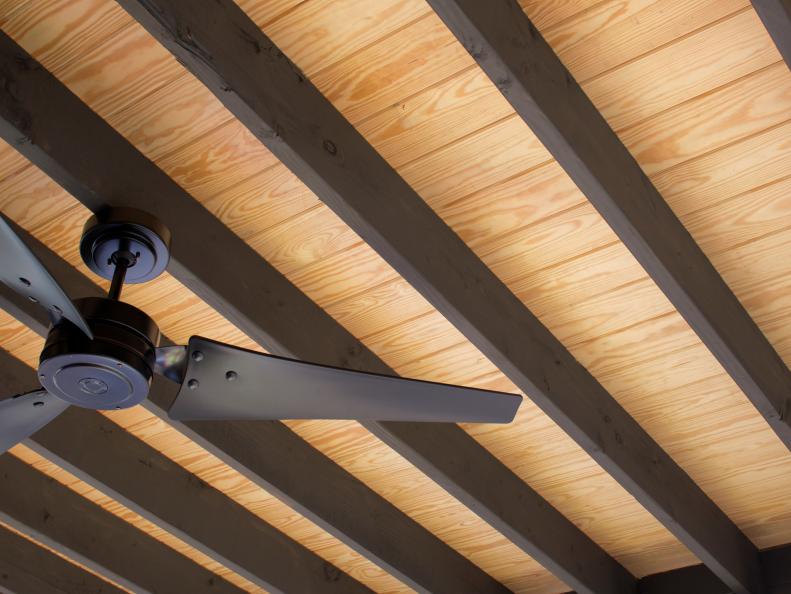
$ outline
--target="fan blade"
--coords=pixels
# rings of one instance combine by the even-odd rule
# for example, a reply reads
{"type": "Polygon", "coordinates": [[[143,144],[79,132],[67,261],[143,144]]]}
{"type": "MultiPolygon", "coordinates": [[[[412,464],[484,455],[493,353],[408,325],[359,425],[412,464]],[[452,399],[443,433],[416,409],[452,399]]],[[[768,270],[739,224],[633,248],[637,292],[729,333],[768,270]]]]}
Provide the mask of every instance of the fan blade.
{"type": "Polygon", "coordinates": [[[198,337],[192,337],[189,342],[187,364],[184,380],[169,415],[176,420],[264,420],[287,419],[345,419],[354,420],[505,423],[512,421],[522,397],[516,395],[367,373],[308,363],[242,349],[198,337]]]}
{"type": "Polygon", "coordinates": [[[40,429],[68,408],[69,404],[51,395],[45,390],[41,389],[0,401],[0,454],[22,441],[40,429]]]}
{"type": "Polygon", "coordinates": [[[17,235],[4,217],[0,216],[0,279],[12,289],[34,302],[38,303],[47,310],[54,324],[63,316],[81,329],[89,338],[93,338],[92,332],[69,298],[43,265],[17,235]]]}

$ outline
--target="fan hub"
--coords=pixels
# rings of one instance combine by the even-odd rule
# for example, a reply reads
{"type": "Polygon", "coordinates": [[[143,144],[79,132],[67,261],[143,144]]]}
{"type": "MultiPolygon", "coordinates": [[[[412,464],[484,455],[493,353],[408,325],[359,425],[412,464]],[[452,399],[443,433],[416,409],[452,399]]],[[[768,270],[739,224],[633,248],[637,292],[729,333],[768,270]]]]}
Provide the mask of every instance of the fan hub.
{"type": "Polygon", "coordinates": [[[126,303],[104,298],[75,299],[75,305],[86,320],[95,337],[91,341],[76,326],[65,320],[51,329],[40,360],[39,376],[42,386],[55,396],[77,406],[94,409],[128,408],[141,402],[148,394],[155,361],[155,349],[159,340],[159,331],[155,323],[143,312],[126,303]]]}

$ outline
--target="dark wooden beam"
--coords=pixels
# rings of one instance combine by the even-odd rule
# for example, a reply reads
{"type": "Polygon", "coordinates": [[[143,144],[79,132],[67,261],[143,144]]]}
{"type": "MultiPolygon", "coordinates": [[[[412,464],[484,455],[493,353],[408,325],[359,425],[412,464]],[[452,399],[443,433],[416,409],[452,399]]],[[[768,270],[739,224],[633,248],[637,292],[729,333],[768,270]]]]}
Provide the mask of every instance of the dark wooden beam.
{"type": "Polygon", "coordinates": [[[786,63],[791,69],[791,0],[752,0],[752,4],[786,63]]]}
{"type": "MultiPolygon", "coordinates": [[[[787,446],[791,447],[791,374],[785,364],[611,128],[514,0],[495,0],[484,4],[473,0],[428,0],[431,5],[531,129],[561,165],[727,371],[787,446]]],[[[698,522],[688,516],[670,530],[703,561],[734,589],[755,592],[761,589],[755,570],[757,553],[748,540],[731,527],[729,539],[711,528],[711,521],[698,522]]],[[[662,503],[637,497],[662,518],[662,503]]],[[[680,514],[696,513],[694,505],[685,505],[680,514]]]]}
{"type": "MultiPolygon", "coordinates": [[[[287,592],[368,593],[369,589],[251,513],[95,411],[71,407],[23,443],[37,453],[253,583],[271,592],[287,592]]],[[[0,393],[17,393],[36,386],[35,371],[0,349],[0,393]]],[[[175,391],[175,386],[162,378],[154,389],[175,391]]]]}
{"type": "MultiPolygon", "coordinates": [[[[251,132],[450,321],[586,451],[689,548],[730,583],[754,594],[760,591],[756,550],[747,538],[618,403],[454,233],[274,45],[232,0],[218,0],[196,12],[188,0],[120,0],[120,4],[197,76],[251,132]]],[[[385,423],[365,425],[390,444],[406,443],[416,430],[408,426],[385,423]]],[[[470,10],[514,20],[520,17],[501,2],[485,3],[472,0],[470,10]]]]}
{"type": "Polygon", "coordinates": [[[35,593],[40,594],[68,594],[78,592],[82,594],[123,594],[123,590],[31,541],[10,530],[0,528],[0,591],[4,590],[17,594],[35,593]]]}
{"type": "MultiPolygon", "coordinates": [[[[0,35],[0,71],[15,88],[15,95],[0,96],[0,135],[92,210],[108,205],[135,206],[153,213],[170,226],[175,238],[170,272],[270,352],[315,362],[381,373],[393,373],[385,364],[174,183],[17,46],[0,35]]],[[[474,584],[481,593],[501,588],[471,564],[465,564],[415,527],[415,522],[388,509],[389,505],[348,474],[328,466],[325,459],[277,424],[215,425],[193,423],[183,429],[207,449],[368,558],[420,591],[464,591],[474,584]],[[238,462],[232,427],[248,434],[245,465],[238,462]],[[295,476],[291,460],[299,459],[301,474],[295,476]],[[324,485],[309,480],[320,476],[324,485]]],[[[571,587],[581,592],[625,594],[633,591],[634,578],[592,541],[456,425],[370,424],[369,428],[571,587]]],[[[71,296],[89,295],[83,281],[72,286],[64,284],[71,296]]]]}
{"type": "Polygon", "coordinates": [[[91,411],[72,407],[25,442],[32,449],[157,525],[269,592],[322,592],[342,594],[371,592],[368,588],[265,522],[102,416],[91,411]]]}
{"type": "MultiPolygon", "coordinates": [[[[723,583],[708,569],[702,565],[698,565],[647,576],[639,580],[637,594],[734,594],[732,590],[723,583]]],[[[787,545],[779,548],[762,551],[759,556],[767,594],[791,594],[791,546],[787,545]]]]}
{"type": "Polygon", "coordinates": [[[768,586],[767,590],[769,594],[791,594],[791,546],[785,546],[763,551],[760,553],[764,578],[768,586]]]}
{"type": "Polygon", "coordinates": [[[190,592],[210,594],[239,594],[241,590],[122,520],[7,453],[0,457],[0,521],[129,590],[144,593],[167,592],[190,592]]]}
{"type": "MultiPolygon", "coordinates": [[[[480,592],[500,592],[504,589],[490,578],[481,579],[481,571],[351,475],[308,444],[281,423],[272,422],[250,423],[190,423],[186,425],[169,420],[165,411],[175,396],[175,386],[168,382],[155,380],[146,408],[187,435],[254,482],[318,524],[326,527],[363,555],[372,556],[387,570],[421,592],[443,592],[473,586],[480,592]],[[423,574],[417,570],[405,575],[402,566],[425,567],[423,574]],[[426,558],[432,558],[432,564],[425,564],[426,558]],[[358,510],[367,510],[367,514],[360,515],[358,510]]],[[[17,233],[54,275],[71,296],[101,296],[102,291],[28,233],[12,223],[17,233]]],[[[43,310],[0,285],[0,306],[40,335],[46,335],[49,321],[43,310]]],[[[0,352],[0,389],[9,393],[26,391],[35,387],[35,378],[18,361],[5,359],[0,352]],[[27,381],[19,384],[19,377],[28,377],[27,381]]],[[[55,452],[61,465],[68,456],[72,472],[89,483],[105,474],[98,461],[99,472],[72,457],[69,440],[64,440],[64,449],[55,452]]],[[[224,564],[230,565],[214,551],[203,550],[224,564]]],[[[203,549],[206,545],[192,542],[193,546],[203,549]]],[[[32,439],[40,442],[42,431],[32,439]]],[[[163,337],[163,343],[172,344],[167,337],[163,337]]],[[[45,450],[41,454],[54,460],[45,450]]],[[[67,436],[70,430],[63,429],[62,434],[67,436]]]]}
{"type": "MultiPolygon", "coordinates": [[[[791,449],[791,373],[766,338],[608,124],[538,32],[515,0],[496,0],[484,6],[471,0],[428,0],[437,12],[586,196],[760,412],[783,442],[791,449]]],[[[791,25],[786,14],[786,38],[791,31],[791,25]]],[[[778,13],[771,18],[782,28],[778,13]]],[[[765,6],[779,3],[766,1],[765,6]]]]}

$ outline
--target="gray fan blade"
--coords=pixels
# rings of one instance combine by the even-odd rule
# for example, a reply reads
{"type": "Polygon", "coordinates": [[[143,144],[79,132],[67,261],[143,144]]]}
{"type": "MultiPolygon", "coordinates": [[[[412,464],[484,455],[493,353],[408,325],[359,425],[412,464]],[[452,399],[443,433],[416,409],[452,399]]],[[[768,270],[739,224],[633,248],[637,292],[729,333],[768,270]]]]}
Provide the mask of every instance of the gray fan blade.
{"type": "Polygon", "coordinates": [[[303,362],[249,351],[198,337],[192,337],[189,342],[187,364],[183,382],[169,415],[176,420],[265,420],[288,419],[333,419],[398,421],[506,423],[512,421],[522,398],[516,395],[354,371],[303,362]]]}
{"type": "Polygon", "coordinates": [[[93,338],[90,328],[69,298],[43,265],[16,234],[4,217],[0,216],[0,280],[11,288],[30,300],[39,304],[46,309],[54,321],[64,317],[81,329],[89,338],[93,338]]]}
{"type": "Polygon", "coordinates": [[[42,389],[0,401],[0,454],[22,441],[40,429],[68,408],[69,404],[51,395],[47,391],[42,389]]]}

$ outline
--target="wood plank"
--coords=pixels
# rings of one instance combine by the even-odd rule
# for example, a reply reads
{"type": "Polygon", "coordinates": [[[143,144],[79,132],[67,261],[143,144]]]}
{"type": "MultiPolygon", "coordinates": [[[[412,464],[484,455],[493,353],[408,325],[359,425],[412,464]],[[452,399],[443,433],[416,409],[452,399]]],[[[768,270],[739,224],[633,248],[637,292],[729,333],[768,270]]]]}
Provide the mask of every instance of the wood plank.
{"type": "Polygon", "coordinates": [[[788,174],[788,159],[791,154],[791,122],[786,122],[728,145],[717,151],[680,164],[654,176],[654,184],[683,221],[686,214],[717,203],[729,198],[745,194],[757,186],[784,179],[788,174]]]}
{"type": "MultiPolygon", "coordinates": [[[[566,197],[588,204],[563,171],[554,179],[546,173],[559,168],[555,162],[523,173],[515,179],[507,177],[515,168],[491,167],[490,179],[507,178],[494,186],[487,186],[471,195],[459,196],[470,189],[470,173],[488,169],[493,155],[506,154],[500,160],[507,165],[522,158],[518,144],[520,136],[533,137],[526,129],[511,126],[507,129],[485,130],[462,142],[447,146],[422,162],[412,161],[405,169],[407,176],[444,219],[505,283],[524,274],[524,269],[547,265],[541,238],[546,234],[544,225],[537,226],[535,218],[544,215],[537,207],[565,206],[544,198],[560,196],[570,187],[576,195],[566,197]],[[435,182],[422,183],[421,177],[411,178],[415,167],[443,183],[439,201],[434,196],[435,182]],[[500,245],[519,256],[502,263],[495,254],[489,257],[494,246],[500,245]],[[508,245],[520,236],[530,248],[523,253],[508,245]],[[533,227],[515,227],[521,218],[522,226],[527,222],[533,227]],[[515,140],[517,151],[508,148],[515,140]],[[518,187],[517,180],[527,181],[518,187]]],[[[787,116],[785,105],[791,77],[777,77],[778,70],[786,67],[779,62],[701,97],[678,106],[622,133],[622,137],[649,174],[687,160],[677,185],[700,183],[689,179],[693,172],[699,172],[699,179],[706,179],[702,170],[690,159],[739,138],[783,121],[787,116]]],[[[370,287],[365,271],[373,270],[377,262],[367,260],[356,262],[357,279],[339,282],[352,294],[328,295],[323,291],[313,292],[311,285],[303,285],[306,275],[289,276],[327,310],[333,312],[335,301],[363,296],[355,292],[355,286],[370,287]]],[[[449,124],[454,128],[450,134],[417,137],[414,142],[422,147],[447,136],[452,141],[458,127],[444,121],[441,112],[430,121],[438,132],[449,124]]],[[[490,83],[488,84],[501,101],[483,105],[473,113],[461,111],[459,117],[466,115],[465,125],[476,120],[477,114],[497,111],[504,100],[490,83]]],[[[317,262],[315,278],[322,280],[331,273],[336,282],[342,272],[351,269],[327,269],[322,276],[323,265],[317,262]]],[[[570,257],[579,249],[579,241],[559,241],[556,245],[570,257]]],[[[385,155],[391,163],[410,156],[408,152],[389,150],[385,155]]],[[[291,228],[290,233],[302,235],[309,241],[313,228],[291,228]]],[[[734,166],[720,168],[710,159],[703,159],[712,170],[730,171],[734,166]]],[[[588,220],[597,223],[598,215],[591,210],[588,220]]],[[[585,236],[586,247],[592,247],[593,237],[585,236]]],[[[406,106],[399,104],[391,109],[398,113],[406,106]]],[[[607,225],[601,222],[596,228],[608,231],[607,225]]],[[[676,58],[681,60],[682,52],[675,52],[676,58]]]]}
{"type": "Polygon", "coordinates": [[[752,4],[765,26],[780,53],[783,57],[787,65],[791,68],[791,1],[787,0],[752,0],[752,4]]]}
{"type": "Polygon", "coordinates": [[[741,11],[711,27],[706,27],[673,43],[638,58],[589,81],[583,85],[585,93],[591,98],[611,127],[617,131],[636,124],[703,93],[725,85],[780,60],[779,54],[761,27],[759,19],[748,6],[741,11]]]}
{"type": "MultiPolygon", "coordinates": [[[[487,8],[463,0],[429,0],[433,6],[529,126],[533,130],[693,328],[790,449],[791,431],[787,411],[791,405],[791,373],[767,340],[607,123],[516,3],[504,1],[487,8]]],[[[756,552],[752,544],[732,525],[733,542],[724,546],[720,536],[700,524],[696,533],[675,532],[677,536],[735,591],[761,592],[756,552]]]]}
{"type": "Polygon", "coordinates": [[[13,1],[17,8],[2,7],[2,30],[12,36],[52,72],[60,74],[81,58],[89,63],[94,50],[108,38],[118,36],[125,37],[123,31],[134,23],[117,5],[101,0],[72,0],[66,3],[61,0],[44,0],[35,3],[13,1]],[[72,44],[63,43],[69,38],[77,42],[72,44]],[[64,51],[64,45],[70,48],[64,51]]]}
{"type": "Polygon", "coordinates": [[[592,78],[685,37],[742,9],[749,4],[748,0],[684,0],[680,1],[654,0],[633,0],[626,2],[609,0],[591,5],[584,11],[548,29],[534,18],[530,10],[525,10],[531,20],[567,67],[581,84],[592,78]]]}
{"type": "MultiPolygon", "coordinates": [[[[47,142],[49,153],[39,152],[43,144],[36,144],[27,155],[90,208],[98,208],[110,202],[133,204],[153,212],[166,221],[180,241],[175,243],[170,271],[184,281],[268,350],[309,360],[388,373],[387,367],[210,215],[45,72],[38,69],[30,87],[32,101],[41,101],[39,107],[29,106],[36,115],[31,122],[35,127],[34,137],[58,133],[47,142]],[[81,144],[78,151],[95,151],[93,159],[77,158],[73,143],[85,135],[90,127],[97,142],[81,144]],[[81,134],[60,134],[64,121],[77,125],[81,134]],[[295,330],[307,323],[317,332],[308,336],[295,330]],[[204,237],[211,234],[219,251],[208,250],[204,237]],[[237,266],[229,267],[223,264],[230,253],[237,266]],[[55,103],[67,110],[55,115],[55,103]],[[247,286],[247,291],[237,291],[238,286],[247,286]],[[38,94],[49,85],[47,94],[38,94]]],[[[395,445],[408,457],[443,469],[451,494],[467,499],[474,510],[498,529],[514,534],[518,544],[571,583],[592,591],[614,591],[632,582],[632,578],[598,547],[459,428],[421,426],[426,440],[414,442],[415,450],[410,449],[408,435],[395,445]],[[481,476],[492,476],[492,480],[470,482],[470,469],[481,468],[481,476]],[[497,484],[512,485],[505,491],[491,488],[497,484]]],[[[482,588],[491,588],[489,578],[478,578],[482,588]]],[[[323,490],[315,488],[312,497],[323,496],[323,490]]],[[[455,579],[453,575],[441,575],[442,579],[455,579]]]]}
{"type": "Polygon", "coordinates": [[[143,98],[151,92],[171,82],[180,70],[178,64],[162,52],[161,48],[154,44],[136,27],[127,27],[111,38],[81,54],[80,59],[66,63],[57,76],[85,101],[90,102],[96,112],[103,117],[109,117],[143,98]],[[145,77],[147,85],[140,85],[136,82],[139,77],[145,77]]]}
{"type": "Polygon", "coordinates": [[[681,169],[706,155],[782,124],[788,120],[791,101],[791,74],[782,62],[778,62],[712,92],[703,95],[658,115],[645,122],[622,131],[619,136],[648,176],[652,178],[676,167],[681,169]]]}
{"type": "MultiPolygon", "coordinates": [[[[347,0],[340,4],[327,0],[321,0],[302,3],[293,10],[269,23],[263,23],[280,46],[295,48],[289,57],[302,65],[301,70],[308,76],[314,76],[317,72],[357,54],[380,39],[394,33],[430,12],[426,5],[406,0],[379,0],[373,3],[366,0],[347,0]],[[328,33],[332,27],[333,34],[328,33]],[[371,26],[372,22],[379,26],[371,26]]],[[[254,19],[260,23],[260,16],[254,19]]]]}
{"type": "Polygon", "coordinates": [[[7,452],[0,457],[0,479],[5,488],[0,489],[0,520],[13,528],[133,592],[175,592],[238,593],[242,591],[166,546],[27,465],[7,452]]]}
{"type": "MultiPolygon", "coordinates": [[[[490,272],[303,77],[294,75],[294,66],[280,56],[274,44],[231,6],[220,4],[213,16],[191,14],[178,2],[157,2],[155,7],[130,1],[121,3],[196,74],[240,120],[348,224],[390,263],[533,399],[674,532],[739,588],[758,592],[761,586],[753,585],[757,555],[753,546],[673,461],[650,438],[490,272]],[[247,72],[267,72],[266,81],[279,80],[279,85],[263,85],[247,72]],[[193,49],[195,43],[212,56],[211,62],[200,58],[193,49]],[[538,364],[535,352],[544,352],[549,365],[538,364]],[[603,443],[612,427],[617,437],[610,443],[603,443]],[[178,34],[186,26],[192,32],[189,40],[178,34]],[[580,401],[597,402],[583,412],[580,401]],[[569,397],[577,391],[586,393],[585,399],[569,397]],[[657,481],[659,467],[668,475],[657,481]]],[[[503,19],[528,21],[517,5],[515,10],[500,12],[503,19]]]]}
{"type": "Polygon", "coordinates": [[[85,594],[122,594],[124,591],[107,581],[84,569],[13,531],[0,527],[0,589],[21,594],[27,593],[46,594],[68,594],[72,592],[79,592],[85,594]]]}
{"type": "MultiPolygon", "coordinates": [[[[393,98],[389,92],[397,89],[401,100],[422,91],[430,85],[430,81],[448,78],[473,65],[472,60],[453,40],[438,18],[429,11],[425,3],[409,2],[425,12],[425,16],[408,27],[352,56],[337,67],[324,70],[308,75],[327,98],[337,106],[352,123],[359,124],[393,104],[393,98]]],[[[341,26],[341,22],[333,21],[333,27],[341,26]]]]}
{"type": "MultiPolygon", "coordinates": [[[[398,168],[467,135],[504,118],[512,112],[508,104],[498,93],[486,76],[475,65],[470,65],[458,75],[395,103],[357,124],[357,128],[375,148],[394,168],[398,168]]],[[[396,94],[391,92],[384,94],[388,99],[396,94]]]]}

